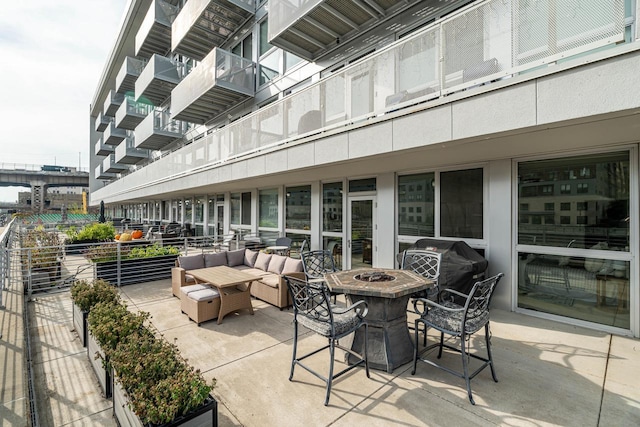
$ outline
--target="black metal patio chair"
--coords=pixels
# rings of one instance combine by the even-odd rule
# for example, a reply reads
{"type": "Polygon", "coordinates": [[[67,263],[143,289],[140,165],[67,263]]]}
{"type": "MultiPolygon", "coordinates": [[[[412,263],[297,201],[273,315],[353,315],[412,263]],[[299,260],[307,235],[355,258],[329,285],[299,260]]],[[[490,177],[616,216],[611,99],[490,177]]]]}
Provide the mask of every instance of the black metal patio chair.
{"type": "MultiPolygon", "coordinates": [[[[339,271],[335,263],[332,252],[327,250],[312,250],[308,251],[304,251],[300,253],[304,272],[308,280],[314,281],[318,282],[324,280],[325,274],[331,273],[339,271]]],[[[330,292],[333,299],[334,304],[339,293],[330,292]]]]}
{"type": "Polygon", "coordinates": [[[471,403],[475,405],[472,395],[470,381],[486,367],[490,367],[493,380],[498,382],[495,372],[491,350],[490,318],[489,311],[490,301],[496,286],[504,274],[500,273],[488,279],[475,283],[470,293],[466,295],[452,289],[445,289],[440,294],[440,304],[425,298],[417,299],[414,303],[415,310],[420,313],[420,318],[415,320],[415,343],[412,375],[415,375],[418,359],[426,363],[448,372],[458,377],[465,379],[468,396],[471,403]],[[463,371],[460,372],[439,364],[421,356],[437,346],[439,349],[437,358],[441,359],[443,347],[460,353],[462,358],[463,371]],[[418,334],[419,322],[426,327],[440,331],[440,342],[425,347],[420,353],[418,349],[418,334]],[[485,339],[487,350],[487,357],[480,356],[469,352],[467,347],[469,343],[471,335],[484,327],[485,333],[485,339]],[[445,334],[461,339],[459,347],[444,343],[445,334]],[[483,363],[473,372],[469,374],[469,357],[479,360],[483,363]],[[464,298],[464,304],[460,305],[455,302],[456,297],[464,298]],[[424,304],[424,311],[420,311],[419,303],[424,304]]]}
{"type": "Polygon", "coordinates": [[[324,405],[328,406],[333,380],[364,363],[367,377],[370,378],[367,351],[367,342],[368,326],[365,320],[368,311],[368,307],[365,301],[359,301],[347,307],[338,307],[330,303],[330,296],[326,282],[312,282],[290,276],[285,276],[294,309],[294,335],[292,360],[289,381],[293,380],[295,366],[299,365],[326,383],[326,392],[324,405]],[[301,356],[297,355],[299,324],[328,339],[327,345],[301,356]],[[328,375],[324,376],[302,363],[303,360],[329,348],[330,358],[330,363],[328,375]],[[361,327],[365,327],[364,354],[360,354],[339,344],[339,339],[351,334],[361,327]],[[334,374],[335,348],[345,351],[356,358],[351,365],[347,362],[347,367],[334,374]]]}

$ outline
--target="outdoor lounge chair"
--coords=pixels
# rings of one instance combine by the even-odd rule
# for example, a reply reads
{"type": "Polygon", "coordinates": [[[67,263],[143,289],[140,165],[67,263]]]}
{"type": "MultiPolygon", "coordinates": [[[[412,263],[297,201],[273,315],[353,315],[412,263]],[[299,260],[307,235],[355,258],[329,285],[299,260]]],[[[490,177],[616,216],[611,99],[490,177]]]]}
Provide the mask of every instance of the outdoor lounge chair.
{"type": "Polygon", "coordinates": [[[441,292],[440,304],[422,297],[414,302],[414,307],[421,317],[415,320],[415,330],[418,331],[420,322],[427,328],[432,328],[440,331],[440,342],[425,347],[419,355],[418,348],[418,333],[415,334],[415,343],[412,375],[415,375],[418,358],[426,363],[448,372],[465,380],[469,399],[471,403],[475,405],[471,390],[470,381],[485,368],[489,365],[494,382],[498,382],[494,369],[490,343],[489,310],[490,301],[496,286],[504,274],[500,273],[488,279],[476,283],[468,295],[451,289],[446,289],[441,292]],[[435,347],[439,347],[438,360],[442,355],[443,347],[460,353],[462,358],[463,372],[456,371],[421,356],[435,347]],[[487,350],[487,358],[469,352],[467,348],[471,335],[485,327],[485,339],[487,350]],[[460,348],[444,343],[444,334],[460,338],[460,348]],[[473,373],[469,374],[469,356],[483,362],[473,373]],[[460,305],[455,302],[455,297],[464,298],[464,304],[460,305]],[[424,304],[424,312],[419,309],[419,303],[424,304]]]}
{"type": "Polygon", "coordinates": [[[290,276],[285,277],[294,308],[294,335],[292,360],[289,381],[293,380],[295,366],[299,365],[326,383],[326,392],[324,406],[328,405],[333,380],[361,364],[365,364],[366,376],[370,378],[367,353],[367,341],[368,325],[364,319],[368,311],[367,302],[359,301],[345,308],[335,306],[330,303],[330,297],[327,286],[324,282],[309,282],[305,279],[301,279],[290,276]],[[329,339],[328,344],[320,348],[298,357],[297,352],[299,324],[329,339]],[[330,353],[330,363],[329,374],[325,377],[301,362],[306,358],[327,349],[330,353]],[[349,348],[344,347],[339,344],[339,339],[351,334],[361,327],[365,327],[364,354],[359,354],[349,348]],[[341,349],[357,359],[338,372],[334,374],[335,348],[341,349]]]}

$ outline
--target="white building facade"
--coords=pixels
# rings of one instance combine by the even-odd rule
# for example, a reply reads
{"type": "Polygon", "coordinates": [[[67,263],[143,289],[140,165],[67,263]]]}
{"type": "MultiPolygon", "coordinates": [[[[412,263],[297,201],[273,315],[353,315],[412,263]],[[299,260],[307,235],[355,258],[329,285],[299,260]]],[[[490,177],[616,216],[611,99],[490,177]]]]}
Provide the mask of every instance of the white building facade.
{"type": "Polygon", "coordinates": [[[96,91],[90,116],[91,205],[104,201],[111,216],[162,224],[174,221],[191,224],[197,234],[218,235],[234,230],[270,236],[285,235],[299,243],[306,239],[313,248],[332,248],[343,269],[364,265],[397,267],[397,254],[421,237],[465,241],[489,259],[489,273],[505,272],[493,302],[498,307],[622,334],[640,336],[638,247],[640,108],[640,35],[637,25],[640,6],[635,0],[531,1],[500,0],[474,1],[189,0],[168,2],[132,0],[96,91]]]}

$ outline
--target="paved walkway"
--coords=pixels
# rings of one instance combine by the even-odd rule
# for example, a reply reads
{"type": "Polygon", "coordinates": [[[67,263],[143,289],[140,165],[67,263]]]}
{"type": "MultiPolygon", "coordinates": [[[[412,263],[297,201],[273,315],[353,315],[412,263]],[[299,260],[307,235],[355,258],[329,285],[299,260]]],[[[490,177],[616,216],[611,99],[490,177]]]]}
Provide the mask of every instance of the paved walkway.
{"type": "MultiPolygon", "coordinates": [[[[190,363],[199,368],[207,379],[217,378],[214,394],[218,401],[220,426],[401,426],[502,425],[525,426],[640,426],[640,341],[498,310],[492,311],[493,348],[499,383],[493,382],[487,370],[471,381],[477,406],[468,403],[463,381],[422,364],[414,377],[409,363],[389,373],[374,370],[369,380],[359,369],[335,381],[329,407],[323,407],[324,388],[319,379],[298,368],[292,383],[288,381],[292,342],[292,310],[282,311],[254,299],[255,316],[244,313],[226,316],[222,325],[207,321],[198,327],[180,312],[179,300],[171,295],[170,280],[122,287],[123,296],[131,308],[151,312],[154,324],[168,340],[175,341],[190,363]]],[[[71,304],[68,292],[39,298],[28,306],[32,321],[30,332],[35,350],[34,356],[39,419],[42,426],[114,426],[110,401],[103,399],[83,348],[72,326],[71,304]]],[[[3,338],[0,343],[3,370],[0,421],[1,426],[25,426],[27,394],[22,372],[23,336],[21,315],[22,295],[11,288],[4,294],[8,309],[0,312],[3,338]]],[[[300,341],[301,350],[324,343],[316,335],[309,333],[300,341]]],[[[326,354],[313,361],[320,368],[327,366],[326,354]]],[[[459,357],[444,357],[457,367],[459,357]]]]}

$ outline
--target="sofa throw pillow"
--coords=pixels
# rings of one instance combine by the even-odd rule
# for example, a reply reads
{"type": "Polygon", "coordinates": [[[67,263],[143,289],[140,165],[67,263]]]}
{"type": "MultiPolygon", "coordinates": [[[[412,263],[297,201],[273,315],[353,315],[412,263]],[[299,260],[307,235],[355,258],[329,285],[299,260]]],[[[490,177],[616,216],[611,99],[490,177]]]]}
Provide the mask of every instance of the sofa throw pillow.
{"type": "Polygon", "coordinates": [[[303,270],[302,261],[299,259],[292,259],[294,258],[287,257],[283,268],[281,272],[281,274],[287,274],[297,272],[302,272],[303,270]]]}
{"type": "Polygon", "coordinates": [[[240,250],[228,251],[226,252],[227,258],[227,264],[230,268],[231,267],[242,265],[244,264],[244,261],[245,249],[238,249],[240,250]]]}
{"type": "Polygon", "coordinates": [[[249,249],[245,249],[244,261],[244,265],[253,268],[255,264],[256,260],[258,256],[258,252],[249,249]]]}
{"type": "Polygon", "coordinates": [[[272,255],[267,271],[272,273],[279,274],[281,273],[285,264],[287,257],[279,255],[272,255]]]}
{"type": "Polygon", "coordinates": [[[254,267],[263,271],[267,271],[272,255],[260,252],[258,255],[256,260],[254,264],[254,267]]]}
{"type": "Polygon", "coordinates": [[[227,266],[227,255],[223,252],[218,253],[210,253],[204,254],[205,267],[227,266]]]}
{"type": "Polygon", "coordinates": [[[186,270],[200,269],[205,267],[203,255],[199,254],[198,255],[182,256],[178,257],[178,262],[180,267],[184,268],[186,270]]]}

